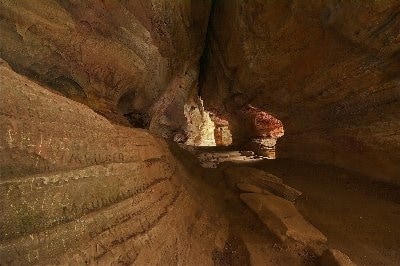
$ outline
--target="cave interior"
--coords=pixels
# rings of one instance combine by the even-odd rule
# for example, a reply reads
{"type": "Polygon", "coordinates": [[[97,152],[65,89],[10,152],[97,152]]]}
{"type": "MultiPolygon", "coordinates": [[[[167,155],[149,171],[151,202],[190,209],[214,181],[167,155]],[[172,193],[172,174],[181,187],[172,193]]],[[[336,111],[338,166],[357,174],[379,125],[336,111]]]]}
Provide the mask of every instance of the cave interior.
{"type": "Polygon", "coordinates": [[[400,2],[396,0],[374,1],[234,0],[0,0],[0,265],[341,265],[400,265],[400,2]]]}

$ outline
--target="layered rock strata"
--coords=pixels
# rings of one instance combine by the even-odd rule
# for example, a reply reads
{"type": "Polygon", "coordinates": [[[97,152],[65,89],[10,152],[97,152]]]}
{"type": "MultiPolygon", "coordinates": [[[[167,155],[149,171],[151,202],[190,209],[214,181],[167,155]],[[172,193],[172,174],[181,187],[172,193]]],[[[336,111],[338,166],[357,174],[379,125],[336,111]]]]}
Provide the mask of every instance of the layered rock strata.
{"type": "Polygon", "coordinates": [[[171,154],[165,141],[153,136],[144,130],[128,128],[112,124],[106,119],[85,106],[48,91],[37,84],[13,72],[3,61],[0,65],[0,92],[2,99],[0,106],[0,174],[0,208],[2,215],[0,222],[0,260],[2,264],[121,264],[160,265],[183,264],[213,264],[213,253],[222,251],[229,238],[227,220],[206,207],[202,207],[186,186],[188,175],[171,154]]]}
{"type": "Polygon", "coordinates": [[[400,23],[400,2],[395,0],[381,1],[335,1],[331,0],[315,1],[215,1],[210,19],[207,44],[202,62],[202,73],[200,90],[207,109],[213,109],[225,114],[229,117],[233,138],[251,138],[255,131],[248,127],[244,127],[239,115],[234,111],[248,104],[267,112],[282,121],[285,129],[285,136],[278,141],[278,156],[334,165],[355,171],[377,179],[399,184],[400,162],[400,114],[398,110],[400,99],[399,31],[400,23]]]}
{"type": "Polygon", "coordinates": [[[51,1],[43,0],[33,1],[25,0],[16,2],[7,0],[0,3],[0,29],[2,37],[0,41],[0,56],[10,64],[15,71],[26,75],[60,92],[68,97],[83,103],[117,123],[129,125],[128,120],[135,126],[143,126],[165,137],[172,138],[184,128],[186,122],[183,113],[183,106],[198,77],[198,62],[203,49],[210,6],[210,0],[190,1],[102,1],[98,0],[84,1],[51,1]]]}

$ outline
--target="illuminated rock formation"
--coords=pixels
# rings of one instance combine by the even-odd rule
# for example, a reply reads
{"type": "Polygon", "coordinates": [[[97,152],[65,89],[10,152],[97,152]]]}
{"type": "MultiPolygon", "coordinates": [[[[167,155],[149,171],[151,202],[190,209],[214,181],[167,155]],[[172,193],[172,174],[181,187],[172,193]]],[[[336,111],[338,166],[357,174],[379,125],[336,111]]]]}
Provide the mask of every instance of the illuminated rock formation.
{"type": "Polygon", "coordinates": [[[210,112],[204,110],[203,101],[197,97],[193,97],[194,99],[185,104],[184,109],[184,113],[187,120],[187,126],[186,133],[188,137],[185,144],[191,146],[215,146],[216,142],[214,134],[215,130],[215,124],[212,120],[210,116],[210,112]]]}
{"type": "Polygon", "coordinates": [[[0,91],[2,98],[0,109],[1,136],[0,143],[0,190],[1,194],[0,205],[2,216],[0,223],[0,259],[2,264],[108,264],[112,263],[125,264],[213,264],[212,254],[220,249],[214,243],[224,246],[227,235],[218,232],[222,227],[228,235],[226,220],[222,217],[213,219],[212,225],[206,221],[214,215],[199,204],[184,185],[189,176],[171,154],[165,141],[151,135],[147,131],[114,125],[85,106],[50,92],[29,80],[13,72],[2,62],[0,66],[0,91]]]}
{"type": "Polygon", "coordinates": [[[215,1],[213,7],[209,25],[207,45],[203,57],[200,90],[206,109],[213,109],[228,115],[234,140],[250,138],[256,132],[246,127],[234,111],[248,104],[267,112],[283,122],[286,135],[278,141],[278,156],[329,164],[353,170],[377,179],[399,183],[400,163],[400,115],[398,108],[400,99],[399,88],[400,77],[399,52],[400,3],[396,0],[380,1],[341,1],[326,0],[318,1],[215,1]]]}
{"type": "Polygon", "coordinates": [[[215,128],[214,129],[214,135],[216,146],[228,146],[232,144],[232,135],[229,128],[229,122],[215,114],[211,114],[211,118],[214,123],[215,128]]]}
{"type": "Polygon", "coordinates": [[[180,131],[186,123],[182,110],[189,93],[197,81],[198,73],[198,62],[203,49],[210,6],[210,0],[190,1],[102,1],[98,0],[84,1],[57,1],[39,0],[33,2],[29,0],[18,1],[6,0],[0,3],[1,30],[0,51],[1,57],[8,62],[13,69],[43,83],[69,97],[87,105],[97,112],[120,124],[129,125],[124,113],[137,126],[136,120],[145,120],[144,126],[156,133],[172,139],[175,133],[180,131]],[[129,114],[140,114],[138,119],[129,114]]]}
{"type": "Polygon", "coordinates": [[[75,265],[88,264],[111,265],[294,265],[338,264],[352,265],[350,257],[331,247],[344,247],[354,261],[361,264],[395,264],[399,259],[399,199],[395,184],[400,184],[400,4],[398,0],[372,1],[174,0],[0,0],[0,264],[75,265]],[[266,161],[264,157],[275,158],[275,145],[277,156],[284,160],[266,161]]]}
{"type": "MultiPolygon", "coordinates": [[[[211,265],[235,261],[247,266],[252,261],[264,261],[300,263],[304,259],[294,251],[289,250],[273,251],[277,243],[266,234],[255,233],[265,230],[252,214],[244,211],[237,192],[228,185],[223,187],[211,186],[205,182],[207,175],[188,154],[173,145],[169,147],[163,139],[156,137],[141,129],[134,129],[113,124],[87,107],[50,91],[14,72],[1,60],[0,65],[0,93],[3,98],[0,107],[1,136],[0,141],[0,184],[2,217],[0,221],[0,259],[3,264],[82,264],[211,265]],[[264,247],[262,251],[251,243],[255,234],[264,247]],[[237,212],[245,226],[236,227],[237,212]],[[233,213],[223,211],[229,201],[233,213]],[[178,155],[179,161],[171,153],[170,147],[178,155]]],[[[240,180],[248,179],[245,173],[241,172],[240,180]]],[[[259,181],[266,174],[259,171],[259,181]]],[[[218,177],[225,184],[223,176],[220,171],[218,177]]]]}

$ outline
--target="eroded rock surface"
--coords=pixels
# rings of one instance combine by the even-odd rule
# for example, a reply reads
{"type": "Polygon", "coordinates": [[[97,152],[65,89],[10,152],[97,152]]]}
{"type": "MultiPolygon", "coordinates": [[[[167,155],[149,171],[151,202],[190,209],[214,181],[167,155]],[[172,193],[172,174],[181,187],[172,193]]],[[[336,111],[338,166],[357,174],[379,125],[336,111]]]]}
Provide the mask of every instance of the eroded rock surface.
{"type": "Polygon", "coordinates": [[[216,110],[227,115],[234,138],[247,139],[256,133],[248,127],[244,127],[239,110],[248,103],[270,113],[283,122],[285,134],[278,142],[277,155],[314,162],[331,164],[358,172],[382,180],[399,183],[400,163],[400,114],[398,110],[400,99],[400,76],[399,53],[400,49],[399,18],[400,4],[398,0],[378,1],[294,1],[215,1],[210,20],[207,45],[202,63],[201,94],[206,108],[216,110]]]}
{"type": "Polygon", "coordinates": [[[0,107],[0,171],[0,208],[2,215],[0,222],[0,262],[6,264],[92,264],[183,265],[235,265],[257,265],[266,261],[279,265],[300,265],[310,261],[303,254],[280,246],[250,209],[241,202],[237,190],[225,184],[231,182],[226,179],[221,168],[211,173],[212,179],[189,153],[175,146],[168,147],[166,142],[145,130],[129,128],[113,124],[87,107],[50,91],[14,72],[2,61],[0,65],[0,93],[3,97],[0,107]]]}
{"type": "Polygon", "coordinates": [[[0,106],[1,139],[0,146],[0,190],[1,194],[0,205],[1,214],[0,227],[0,262],[6,264],[112,264],[169,265],[174,264],[213,264],[213,253],[222,252],[229,235],[227,220],[214,212],[202,207],[185,185],[187,174],[170,153],[165,141],[139,129],[132,129],[112,124],[85,106],[48,91],[35,83],[13,72],[3,61],[0,67],[0,92],[2,99],[0,106]]]}
{"type": "Polygon", "coordinates": [[[350,258],[345,254],[338,250],[334,249],[326,249],[328,250],[324,251],[321,257],[321,265],[324,266],[355,266],[356,264],[352,262],[350,258]]]}
{"type": "Polygon", "coordinates": [[[73,99],[84,103],[113,121],[127,125],[127,120],[122,115],[126,114],[136,127],[140,124],[165,137],[173,138],[176,131],[184,129],[185,121],[183,106],[190,91],[197,81],[198,71],[198,61],[203,49],[210,6],[210,0],[190,1],[103,1],[97,0],[85,1],[25,0],[16,2],[7,0],[0,3],[0,29],[2,37],[0,41],[0,56],[5,60],[17,71],[46,84],[73,99]],[[132,114],[141,116],[136,118],[132,114]]]}
{"type": "Polygon", "coordinates": [[[281,179],[273,175],[257,169],[249,167],[230,167],[226,169],[225,168],[224,172],[227,178],[231,183],[236,184],[244,183],[245,184],[258,186],[261,189],[269,192],[286,199],[290,201],[295,201],[302,193],[294,188],[290,187],[283,183],[281,179]]]}
{"type": "Polygon", "coordinates": [[[317,254],[321,254],[326,247],[327,238],[311,224],[305,220],[292,203],[282,198],[273,195],[269,195],[254,193],[243,193],[240,196],[243,201],[255,212],[266,226],[282,241],[297,248],[297,245],[300,244],[300,248],[310,249],[317,254]]]}
{"type": "Polygon", "coordinates": [[[255,185],[244,183],[238,183],[237,186],[240,190],[244,192],[248,192],[262,194],[270,195],[271,194],[270,192],[255,185]]]}
{"type": "MultiPolygon", "coordinates": [[[[254,154],[228,151],[215,156],[214,151],[198,155],[207,166],[215,167],[222,161],[232,161],[206,173],[191,156],[181,151],[179,160],[165,141],[152,133],[183,143],[192,130],[186,121],[184,103],[201,96],[204,102],[193,126],[219,146],[231,143],[231,132],[235,144],[251,146],[257,154],[274,154],[275,141],[280,137],[278,156],[336,165],[382,180],[400,184],[400,114],[398,110],[400,98],[399,30],[400,24],[400,4],[397,0],[377,1],[260,1],[213,1],[206,48],[203,52],[211,0],[164,1],[130,0],[121,1],[79,0],[2,0],[0,4],[0,55],[11,67],[0,60],[0,264],[96,264],[183,265],[247,264],[298,265],[315,263],[315,257],[307,258],[306,249],[318,254],[327,248],[325,236],[304,219],[293,203],[302,193],[284,184],[280,178],[253,168],[232,166],[259,160],[254,154]],[[286,244],[294,244],[294,249],[278,243],[270,231],[286,244]],[[202,53],[201,76],[199,81],[199,60],[202,53]],[[149,129],[132,129],[118,124],[149,129]],[[203,112],[210,112],[205,123],[203,112]]],[[[349,258],[335,249],[323,252],[321,262],[347,265],[349,258]]]]}

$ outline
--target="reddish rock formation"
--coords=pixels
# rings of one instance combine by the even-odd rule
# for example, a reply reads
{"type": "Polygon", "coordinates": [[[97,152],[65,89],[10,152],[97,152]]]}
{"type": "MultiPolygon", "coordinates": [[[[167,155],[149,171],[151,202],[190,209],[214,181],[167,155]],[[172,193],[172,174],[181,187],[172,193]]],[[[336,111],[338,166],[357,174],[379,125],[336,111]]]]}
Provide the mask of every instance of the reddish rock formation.
{"type": "Polygon", "coordinates": [[[222,118],[217,115],[211,113],[210,115],[215,127],[214,132],[214,137],[216,145],[217,146],[228,146],[232,144],[232,136],[229,127],[229,122],[226,120],[222,118]]]}
{"type": "Polygon", "coordinates": [[[245,124],[244,125],[248,126],[253,134],[251,137],[254,138],[272,138],[276,139],[284,135],[284,131],[282,122],[266,112],[263,111],[250,105],[248,105],[241,109],[237,112],[237,116],[242,119],[245,124]]]}
{"type": "Polygon", "coordinates": [[[285,135],[278,143],[278,155],[307,161],[331,164],[353,170],[381,180],[400,183],[400,114],[398,110],[400,99],[399,89],[400,79],[399,54],[400,50],[399,19],[400,4],[398,0],[378,1],[341,1],[325,0],[318,1],[215,1],[209,25],[208,40],[202,62],[201,95],[205,103],[205,108],[218,110],[228,115],[234,140],[248,138],[256,133],[253,128],[243,127],[243,120],[233,112],[248,104],[266,111],[282,121],[285,127],[285,135]]]}
{"type": "MultiPolygon", "coordinates": [[[[2,264],[68,264],[209,265],[238,261],[243,265],[269,260],[274,264],[300,264],[304,260],[301,255],[288,249],[275,250],[279,243],[270,237],[256,217],[240,203],[238,192],[226,186],[211,186],[205,182],[208,176],[188,154],[173,145],[169,147],[163,139],[153,136],[147,130],[129,128],[113,124],[83,105],[51,92],[24,77],[17,74],[0,61],[0,93],[3,98],[0,107],[0,170],[0,207],[2,215],[0,221],[0,260],[2,264]],[[254,238],[262,243],[263,249],[253,243],[254,238]]],[[[221,170],[212,177],[219,179],[221,184],[226,183],[221,170]]],[[[267,173],[258,171],[261,176],[267,173]]]]}
{"type": "Polygon", "coordinates": [[[365,187],[357,186],[339,201],[335,200],[338,184],[346,188],[349,183],[332,178],[329,189],[315,185],[323,178],[309,166],[303,175],[291,177],[300,183],[311,173],[311,180],[302,192],[283,183],[283,179],[252,167],[234,167],[243,164],[264,168],[271,167],[253,153],[274,157],[275,142],[280,136],[278,156],[338,166],[384,181],[400,184],[400,93],[400,4],[398,0],[376,1],[291,1],[191,0],[179,1],[157,0],[1,0],[0,5],[0,58],[0,103],[0,264],[74,264],[203,265],[279,265],[352,264],[347,256],[327,246],[325,236],[302,216],[309,215],[341,245],[340,233],[352,235],[353,239],[344,246],[358,257],[355,262],[398,261],[398,206],[386,187],[374,191],[376,182],[365,187]],[[231,131],[235,146],[250,147],[252,151],[233,151],[225,147],[194,149],[203,165],[220,168],[205,170],[191,154],[159,136],[187,144],[227,145],[231,131]],[[357,200],[363,214],[342,209],[350,194],[360,193],[368,192],[357,200]],[[377,233],[353,231],[359,219],[367,222],[361,229],[377,233]],[[364,245],[363,239],[374,239],[380,233],[377,243],[364,245]],[[375,218],[364,212],[374,205],[375,218]],[[348,214],[343,221],[332,221],[343,213],[348,214]],[[360,257],[365,250],[372,258],[360,257]],[[336,201],[334,206],[319,204],[336,201]],[[388,221],[376,223],[382,217],[388,221]]]}

